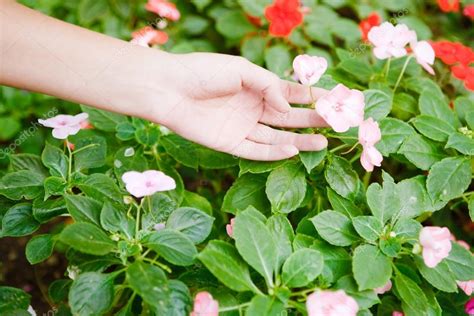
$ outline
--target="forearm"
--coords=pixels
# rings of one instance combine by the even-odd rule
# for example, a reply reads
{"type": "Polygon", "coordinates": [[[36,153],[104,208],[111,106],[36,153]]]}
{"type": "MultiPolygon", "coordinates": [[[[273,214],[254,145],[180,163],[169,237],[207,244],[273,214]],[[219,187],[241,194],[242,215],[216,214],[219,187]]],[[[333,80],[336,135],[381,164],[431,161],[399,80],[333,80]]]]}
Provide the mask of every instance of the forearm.
{"type": "Polygon", "coordinates": [[[89,105],[107,110],[143,117],[147,116],[152,109],[137,105],[136,97],[141,91],[158,95],[167,88],[157,84],[157,78],[161,77],[161,82],[166,83],[166,74],[162,73],[169,55],[160,51],[136,46],[129,43],[75,26],[49,17],[11,1],[0,1],[0,83],[6,85],[47,94],[70,101],[89,105]]]}

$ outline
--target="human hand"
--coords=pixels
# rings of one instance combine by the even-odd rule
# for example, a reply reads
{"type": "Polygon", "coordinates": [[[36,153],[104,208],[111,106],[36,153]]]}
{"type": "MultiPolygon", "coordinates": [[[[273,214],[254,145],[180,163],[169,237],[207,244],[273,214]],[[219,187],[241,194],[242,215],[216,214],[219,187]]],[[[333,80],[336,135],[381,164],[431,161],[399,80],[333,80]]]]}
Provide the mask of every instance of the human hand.
{"type": "Polygon", "coordinates": [[[164,125],[183,137],[216,150],[253,160],[281,160],[295,155],[300,151],[316,151],[324,149],[328,143],[324,136],[316,134],[300,134],[276,129],[271,127],[295,128],[318,127],[327,127],[325,122],[313,109],[291,108],[289,103],[309,104],[327,92],[325,89],[313,88],[311,94],[309,87],[280,79],[274,74],[240,57],[207,53],[194,53],[179,55],[167,55],[167,63],[170,70],[160,84],[164,87],[152,102],[153,106],[146,118],[164,125]]]}

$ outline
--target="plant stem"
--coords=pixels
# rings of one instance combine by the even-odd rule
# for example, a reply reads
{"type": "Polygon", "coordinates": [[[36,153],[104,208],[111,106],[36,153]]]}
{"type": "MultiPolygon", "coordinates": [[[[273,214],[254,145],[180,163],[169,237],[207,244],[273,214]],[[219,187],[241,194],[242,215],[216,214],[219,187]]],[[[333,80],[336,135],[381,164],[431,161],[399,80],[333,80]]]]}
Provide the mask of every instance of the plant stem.
{"type": "Polygon", "coordinates": [[[330,150],[331,153],[333,153],[341,149],[343,149],[348,147],[350,146],[346,144],[342,144],[342,145],[336,147],[330,150]]]}
{"type": "Polygon", "coordinates": [[[140,225],[140,219],[142,206],[146,198],[147,197],[143,198],[137,208],[136,224],[135,239],[138,240],[138,236],[140,225]]]}
{"type": "Polygon", "coordinates": [[[370,181],[371,175],[373,173],[369,172],[366,172],[363,178],[363,183],[366,190],[368,186],[370,181]]]}
{"type": "Polygon", "coordinates": [[[66,147],[68,151],[68,175],[67,179],[68,181],[69,182],[71,178],[72,168],[72,154],[71,150],[69,146],[70,143],[69,142],[67,138],[66,141],[66,147]]]}
{"type": "Polygon", "coordinates": [[[250,302],[249,302],[233,306],[221,308],[219,309],[219,313],[224,312],[231,311],[239,309],[243,308],[241,307],[246,307],[250,305],[250,302]]]}
{"type": "Polygon", "coordinates": [[[387,62],[386,65],[385,79],[386,78],[388,78],[389,72],[390,71],[391,57],[390,57],[387,62]]]}
{"type": "Polygon", "coordinates": [[[95,144],[90,144],[80,148],[77,150],[73,152],[72,153],[72,154],[76,154],[86,149],[99,146],[99,144],[93,143],[95,144]]]}
{"type": "Polygon", "coordinates": [[[342,136],[328,133],[328,134],[324,135],[332,138],[343,139],[347,139],[358,140],[358,138],[353,136],[342,136]]]}
{"type": "Polygon", "coordinates": [[[400,82],[405,72],[409,62],[412,57],[413,56],[408,56],[406,60],[400,73],[394,88],[393,92],[395,93],[396,89],[397,89],[400,82]]]}

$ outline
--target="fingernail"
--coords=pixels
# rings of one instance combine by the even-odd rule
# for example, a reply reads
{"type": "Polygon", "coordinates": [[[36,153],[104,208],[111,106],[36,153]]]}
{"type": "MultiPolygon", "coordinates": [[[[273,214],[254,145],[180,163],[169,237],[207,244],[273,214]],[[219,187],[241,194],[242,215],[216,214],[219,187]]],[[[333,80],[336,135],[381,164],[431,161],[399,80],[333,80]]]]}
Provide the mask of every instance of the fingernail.
{"type": "Polygon", "coordinates": [[[299,151],[295,146],[291,145],[284,145],[282,148],[283,151],[287,154],[293,156],[299,153],[299,151]]]}
{"type": "Polygon", "coordinates": [[[315,135],[313,139],[312,138],[312,143],[315,147],[316,150],[321,150],[327,147],[328,146],[328,142],[327,138],[321,135],[315,135]]]}

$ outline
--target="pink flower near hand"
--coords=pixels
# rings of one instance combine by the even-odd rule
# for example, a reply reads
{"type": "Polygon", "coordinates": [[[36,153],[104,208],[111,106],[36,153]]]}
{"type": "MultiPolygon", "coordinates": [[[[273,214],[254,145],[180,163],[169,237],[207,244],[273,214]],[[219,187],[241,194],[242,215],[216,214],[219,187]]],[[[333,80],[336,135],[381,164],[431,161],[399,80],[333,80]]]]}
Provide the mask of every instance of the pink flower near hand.
{"type": "Polygon", "coordinates": [[[218,301],[214,300],[211,294],[207,292],[199,292],[196,296],[194,302],[194,306],[193,310],[190,315],[191,316],[218,316],[219,312],[218,309],[218,301]]]}
{"type": "Polygon", "coordinates": [[[145,47],[149,47],[149,45],[159,44],[160,45],[165,44],[168,40],[168,34],[162,31],[156,30],[149,26],[147,26],[137,31],[132,33],[132,38],[131,43],[141,46],[145,47]]]}
{"type": "Polygon", "coordinates": [[[465,305],[465,312],[469,315],[474,315],[474,298],[471,298],[465,305]]]}
{"type": "Polygon", "coordinates": [[[381,132],[378,123],[371,118],[369,118],[362,122],[359,127],[358,137],[359,141],[363,148],[363,150],[360,158],[361,164],[366,171],[372,172],[375,166],[380,167],[383,157],[380,152],[376,149],[374,145],[381,140],[381,132]]]}
{"type": "Polygon", "coordinates": [[[392,286],[392,283],[390,279],[384,286],[377,288],[374,289],[374,292],[377,294],[383,294],[391,290],[392,286]]]}
{"type": "Polygon", "coordinates": [[[336,291],[321,291],[315,292],[308,296],[306,304],[307,310],[309,316],[356,316],[359,309],[357,302],[353,298],[349,296],[342,290],[336,291]]]}
{"type": "Polygon", "coordinates": [[[293,61],[293,67],[296,77],[302,84],[307,85],[312,85],[319,81],[319,80],[326,70],[328,65],[326,59],[322,57],[312,56],[304,54],[306,55],[298,55],[293,61]]]}
{"type": "Polygon", "coordinates": [[[170,2],[166,0],[148,0],[147,4],[145,6],[146,10],[157,14],[172,21],[176,21],[180,19],[180,13],[175,4],[170,2]]]}
{"type": "Polygon", "coordinates": [[[372,27],[368,34],[368,40],[374,45],[373,52],[376,58],[381,59],[386,59],[392,57],[398,58],[406,55],[407,53],[405,46],[410,42],[416,39],[416,32],[409,30],[407,26],[403,24],[399,24],[395,26],[388,22],[384,22],[379,26],[372,27]]]}
{"type": "Polygon", "coordinates": [[[233,238],[233,229],[235,221],[235,218],[233,218],[230,220],[230,224],[227,224],[226,227],[226,231],[229,237],[233,238]]]}
{"type": "Polygon", "coordinates": [[[465,294],[469,296],[472,295],[472,294],[474,290],[474,280],[469,280],[471,281],[456,281],[457,285],[463,290],[465,294]]]}
{"type": "Polygon", "coordinates": [[[422,227],[419,238],[420,243],[423,248],[422,255],[424,261],[427,267],[433,268],[437,266],[444,258],[448,257],[452,247],[450,239],[451,234],[448,228],[442,227],[436,227],[433,226],[429,227],[422,227]]]}
{"type": "Polygon", "coordinates": [[[392,316],[404,316],[404,313],[399,311],[393,311],[392,314],[392,316]]]}
{"type": "Polygon", "coordinates": [[[358,90],[348,88],[341,84],[339,84],[327,94],[319,98],[316,104],[316,111],[337,133],[346,132],[351,127],[356,127],[363,121],[365,102],[363,93],[358,90]]]}
{"type": "Polygon", "coordinates": [[[122,179],[126,186],[127,191],[132,195],[139,198],[152,195],[157,192],[161,191],[165,191],[172,190],[176,188],[176,184],[174,179],[166,175],[162,172],[154,170],[147,170],[142,173],[134,171],[125,172],[122,176],[122,179]]]}
{"type": "Polygon", "coordinates": [[[418,64],[420,64],[426,71],[432,75],[436,74],[431,66],[433,65],[435,58],[435,54],[434,50],[430,44],[426,41],[422,41],[416,42],[416,41],[410,43],[411,48],[418,64]]]}
{"type": "Polygon", "coordinates": [[[53,128],[52,134],[54,138],[61,139],[66,139],[68,136],[77,134],[81,128],[82,124],[87,121],[88,115],[87,113],[81,113],[74,116],[68,115],[58,115],[49,119],[44,120],[39,118],[38,122],[44,126],[47,127],[53,128]]]}

